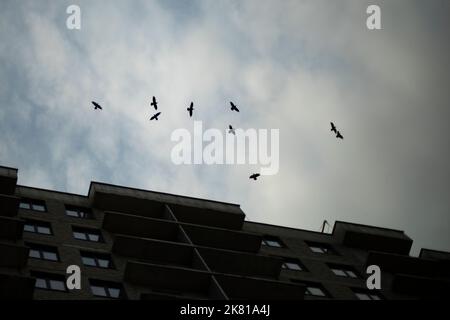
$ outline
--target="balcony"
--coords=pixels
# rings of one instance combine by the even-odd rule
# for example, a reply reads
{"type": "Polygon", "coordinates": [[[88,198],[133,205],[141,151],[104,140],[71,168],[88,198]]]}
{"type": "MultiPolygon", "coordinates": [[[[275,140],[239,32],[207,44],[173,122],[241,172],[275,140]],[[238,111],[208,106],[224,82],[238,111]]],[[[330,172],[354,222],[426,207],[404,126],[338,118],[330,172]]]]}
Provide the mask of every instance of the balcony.
{"type": "Polygon", "coordinates": [[[35,282],[35,278],[14,275],[4,274],[0,273],[0,300],[16,300],[20,299],[23,300],[27,299],[31,300],[33,296],[35,282]]]}
{"type": "Polygon", "coordinates": [[[238,230],[242,229],[242,227],[245,217],[244,213],[240,209],[239,207],[236,207],[235,212],[227,212],[206,208],[192,207],[184,205],[170,205],[171,209],[178,221],[193,224],[216,227],[227,229],[238,230]]]}
{"type": "Polygon", "coordinates": [[[333,233],[337,239],[346,246],[360,249],[407,255],[409,254],[413,241],[402,231],[375,227],[337,221],[334,227],[333,233]]]}
{"type": "Polygon", "coordinates": [[[0,195],[0,216],[5,216],[12,217],[17,215],[19,204],[19,197],[9,195],[1,194],[0,195]]]}
{"type": "Polygon", "coordinates": [[[0,166],[0,194],[3,194],[10,195],[14,194],[17,182],[17,169],[16,169],[0,166]]]}
{"type": "Polygon", "coordinates": [[[450,281],[447,279],[435,279],[428,277],[423,277],[404,274],[397,274],[394,279],[392,285],[392,289],[396,292],[401,293],[406,295],[410,295],[423,298],[434,299],[441,299],[450,297],[450,281]]]}
{"type": "Polygon", "coordinates": [[[200,254],[212,271],[222,273],[244,275],[267,278],[277,279],[280,273],[282,263],[282,259],[256,254],[252,254],[207,248],[198,248],[200,254]]]}
{"type": "Polygon", "coordinates": [[[89,192],[89,197],[92,198],[93,203],[93,207],[106,211],[114,211],[147,217],[162,218],[164,213],[164,203],[159,202],[149,199],[139,197],[139,192],[135,191],[135,192],[131,189],[100,184],[92,183],[89,192]]]}
{"type": "Polygon", "coordinates": [[[155,262],[159,264],[165,264],[186,267],[193,267],[200,262],[195,260],[194,250],[192,246],[185,244],[152,239],[145,239],[122,235],[117,235],[115,238],[112,250],[116,254],[134,259],[140,261],[155,262]]]}
{"type": "Polygon", "coordinates": [[[17,241],[16,240],[22,239],[23,227],[23,221],[17,218],[4,217],[0,216],[0,238],[17,241]]]}
{"type": "Polygon", "coordinates": [[[4,267],[21,269],[26,265],[28,257],[29,248],[22,246],[14,244],[0,242],[0,267],[4,267]]]}
{"type": "Polygon", "coordinates": [[[241,229],[244,219],[244,214],[238,205],[230,204],[214,201],[200,199],[144,190],[123,187],[100,183],[92,182],[89,191],[89,198],[92,202],[94,207],[106,211],[113,211],[153,218],[162,218],[166,217],[166,206],[169,205],[177,217],[180,221],[217,226],[224,228],[237,229],[241,229]]]}
{"type": "Polygon", "coordinates": [[[441,251],[435,250],[425,249],[421,249],[419,257],[427,259],[445,261],[450,262],[450,252],[441,251]]]}
{"type": "Polygon", "coordinates": [[[258,252],[261,244],[261,236],[251,233],[240,231],[235,231],[224,229],[209,227],[187,224],[182,224],[183,229],[184,229],[189,237],[195,245],[205,246],[238,251],[251,252],[258,252]]]}
{"type": "Polygon", "coordinates": [[[177,292],[181,292],[188,295],[203,296],[208,297],[213,290],[214,284],[211,276],[208,272],[186,268],[164,265],[128,261],[125,271],[124,277],[125,281],[138,285],[144,286],[156,290],[169,290],[177,292]]]}
{"type": "Polygon", "coordinates": [[[151,218],[146,218],[139,216],[113,212],[105,212],[103,223],[103,228],[111,233],[135,236],[136,237],[140,237],[171,241],[178,241],[180,234],[179,235],[180,230],[177,224],[169,221],[151,218]]]}
{"type": "Polygon", "coordinates": [[[378,265],[382,271],[390,272],[396,274],[406,274],[419,276],[440,277],[450,277],[450,269],[444,264],[439,261],[400,255],[378,252],[370,252],[367,258],[366,265],[378,265]]]}
{"type": "Polygon", "coordinates": [[[303,300],[304,298],[305,287],[306,286],[292,283],[250,278],[231,275],[215,275],[219,282],[219,283],[230,299],[238,299],[247,300],[251,299],[272,300],[303,300]]]}

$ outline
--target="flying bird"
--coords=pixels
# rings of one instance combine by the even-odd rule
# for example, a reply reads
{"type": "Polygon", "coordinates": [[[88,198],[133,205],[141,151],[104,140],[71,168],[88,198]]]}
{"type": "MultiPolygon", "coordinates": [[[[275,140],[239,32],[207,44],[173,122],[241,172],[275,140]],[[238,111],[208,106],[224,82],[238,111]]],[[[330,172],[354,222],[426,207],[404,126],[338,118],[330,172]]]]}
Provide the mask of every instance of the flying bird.
{"type": "Polygon", "coordinates": [[[157,106],[157,102],[155,96],[153,96],[152,101],[152,103],[150,105],[154,107],[154,108],[156,111],[158,107],[157,106]]]}
{"type": "Polygon", "coordinates": [[[234,103],[230,101],[231,109],[233,111],[239,112],[239,110],[234,103]]]}
{"type": "Polygon", "coordinates": [[[259,173],[255,173],[253,174],[248,178],[250,179],[254,179],[256,182],[257,178],[261,175],[259,173]]]}
{"type": "Polygon", "coordinates": [[[155,114],[150,118],[150,122],[152,120],[158,120],[158,116],[162,113],[160,112],[159,112],[155,114]]]}
{"type": "Polygon", "coordinates": [[[344,139],[343,138],[343,137],[340,132],[341,131],[337,131],[336,138],[344,139]]]}
{"type": "Polygon", "coordinates": [[[189,116],[192,117],[193,111],[194,110],[193,106],[193,102],[191,102],[190,105],[189,109],[188,107],[187,110],[189,112],[189,116]]]}
{"type": "Polygon", "coordinates": [[[230,124],[229,126],[229,133],[231,133],[235,135],[236,133],[235,134],[235,130],[230,124]]]}
{"type": "Polygon", "coordinates": [[[331,131],[333,131],[333,132],[337,133],[337,130],[333,122],[330,122],[331,126],[331,131]]]}
{"type": "Polygon", "coordinates": [[[102,108],[99,104],[94,101],[92,101],[92,103],[94,106],[94,110],[100,109],[101,111],[102,109],[102,108]]]}

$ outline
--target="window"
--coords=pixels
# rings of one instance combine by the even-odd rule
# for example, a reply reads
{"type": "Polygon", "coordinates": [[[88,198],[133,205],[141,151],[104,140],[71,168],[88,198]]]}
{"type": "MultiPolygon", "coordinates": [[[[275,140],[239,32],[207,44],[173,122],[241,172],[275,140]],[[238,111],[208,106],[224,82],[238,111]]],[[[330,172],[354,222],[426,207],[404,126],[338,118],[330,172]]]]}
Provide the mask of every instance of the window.
{"type": "Polygon", "coordinates": [[[37,233],[41,234],[50,235],[52,234],[51,226],[50,223],[42,221],[34,220],[26,220],[24,224],[24,232],[37,233]]]}
{"type": "Polygon", "coordinates": [[[330,295],[320,283],[308,282],[306,282],[294,279],[291,279],[291,281],[297,283],[305,285],[305,296],[324,297],[330,297],[330,295]]]}
{"type": "Polygon", "coordinates": [[[90,280],[90,285],[91,291],[94,296],[110,298],[118,299],[125,298],[125,293],[123,288],[121,284],[107,281],[97,280],[90,280]]]}
{"type": "Polygon", "coordinates": [[[19,207],[22,209],[32,210],[41,212],[45,212],[46,210],[45,202],[40,200],[26,199],[21,199],[20,202],[19,207]]]}
{"type": "Polygon", "coordinates": [[[336,276],[352,278],[358,278],[357,273],[353,268],[349,266],[329,265],[329,266],[332,271],[336,276]]]}
{"type": "Polygon", "coordinates": [[[321,243],[311,242],[307,242],[307,244],[312,252],[316,253],[325,254],[331,254],[333,255],[337,254],[336,252],[330,245],[321,243]]]}
{"type": "Polygon", "coordinates": [[[378,293],[367,290],[357,289],[355,289],[353,290],[356,296],[359,300],[383,300],[382,296],[379,294],[378,293]]]}
{"type": "Polygon", "coordinates": [[[66,215],[72,217],[84,219],[93,219],[93,215],[91,210],[87,208],[76,207],[74,206],[66,205],[66,215]]]}
{"type": "Polygon", "coordinates": [[[60,291],[66,291],[65,278],[63,275],[54,274],[38,272],[33,272],[33,271],[29,273],[31,276],[36,278],[35,287],[35,288],[47,290],[60,291]]]}
{"type": "Polygon", "coordinates": [[[327,295],[323,289],[319,286],[309,285],[311,286],[307,286],[305,290],[305,295],[315,296],[322,297],[326,297],[327,295]]]}
{"type": "Polygon", "coordinates": [[[72,227],[73,231],[73,235],[75,239],[94,242],[103,242],[103,238],[100,231],[101,230],[78,227],[73,226],[75,227],[72,227]]]}
{"type": "Polygon", "coordinates": [[[30,243],[26,243],[26,246],[30,247],[29,252],[29,258],[33,258],[38,259],[52,261],[59,261],[59,256],[56,247],[47,246],[39,244],[30,243]]]}
{"type": "Polygon", "coordinates": [[[271,236],[264,236],[262,240],[262,245],[270,247],[279,247],[277,248],[285,247],[285,246],[279,238],[271,236]]]}
{"type": "Polygon", "coordinates": [[[95,253],[93,252],[82,251],[80,252],[82,260],[82,261],[85,266],[89,266],[103,268],[113,268],[112,257],[108,254],[95,253]]]}
{"type": "Polygon", "coordinates": [[[283,257],[284,261],[282,265],[282,269],[292,270],[297,271],[306,271],[306,269],[301,263],[298,259],[290,258],[284,258],[283,257]]]}

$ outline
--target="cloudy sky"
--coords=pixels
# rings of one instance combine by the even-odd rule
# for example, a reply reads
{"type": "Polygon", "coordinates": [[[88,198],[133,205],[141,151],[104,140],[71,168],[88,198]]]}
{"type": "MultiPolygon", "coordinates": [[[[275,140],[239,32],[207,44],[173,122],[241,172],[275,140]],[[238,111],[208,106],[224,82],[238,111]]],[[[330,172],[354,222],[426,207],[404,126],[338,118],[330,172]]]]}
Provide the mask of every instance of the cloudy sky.
{"type": "Polygon", "coordinates": [[[450,251],[450,155],[449,150],[450,84],[450,0],[414,1],[343,1],[294,0],[196,1],[167,0],[155,1],[86,1],[0,0],[0,164],[19,168],[19,184],[85,194],[91,180],[241,204],[249,220],[319,231],[322,220],[341,220],[404,230],[414,241],[413,254],[423,247],[450,251]],[[193,129],[193,120],[202,120],[205,128],[225,128],[230,124],[240,128],[275,128],[280,130],[280,169],[277,175],[264,177],[256,182],[248,180],[249,174],[260,169],[254,165],[174,165],[169,157],[174,144],[169,138],[176,128],[193,129]],[[382,30],[369,31],[366,27],[366,7],[377,3],[381,9],[382,30]],[[81,7],[81,30],[68,30],[66,8],[73,3],[81,7]],[[157,95],[162,114],[158,122],[148,120],[151,115],[150,98],[157,95]],[[329,121],[335,121],[345,140],[337,140],[330,131],[329,121]],[[196,110],[192,119],[187,116],[186,107],[194,100],[196,110]],[[241,108],[240,114],[229,112],[230,99],[241,108]],[[90,100],[99,102],[104,107],[102,112],[93,111],[90,100]]]}

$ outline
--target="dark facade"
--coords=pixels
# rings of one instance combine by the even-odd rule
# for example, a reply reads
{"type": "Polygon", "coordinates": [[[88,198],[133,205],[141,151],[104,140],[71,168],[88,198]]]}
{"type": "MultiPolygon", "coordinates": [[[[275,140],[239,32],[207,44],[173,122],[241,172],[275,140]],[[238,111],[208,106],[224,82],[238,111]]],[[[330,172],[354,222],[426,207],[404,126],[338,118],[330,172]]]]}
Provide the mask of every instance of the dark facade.
{"type": "Polygon", "coordinates": [[[407,299],[448,297],[450,286],[450,253],[422,249],[419,257],[409,257],[412,240],[401,231],[336,221],[332,234],[322,233],[245,221],[245,215],[238,205],[135,189],[92,182],[87,196],[77,195],[17,185],[17,169],[0,167],[0,298],[49,299],[277,299],[289,300],[320,299],[407,299]],[[66,269],[70,265],[78,265],[81,269],[81,290],[67,290],[65,285],[66,269]],[[381,290],[368,290],[366,286],[366,269],[367,265],[378,265],[381,270],[381,290]]]}

